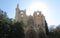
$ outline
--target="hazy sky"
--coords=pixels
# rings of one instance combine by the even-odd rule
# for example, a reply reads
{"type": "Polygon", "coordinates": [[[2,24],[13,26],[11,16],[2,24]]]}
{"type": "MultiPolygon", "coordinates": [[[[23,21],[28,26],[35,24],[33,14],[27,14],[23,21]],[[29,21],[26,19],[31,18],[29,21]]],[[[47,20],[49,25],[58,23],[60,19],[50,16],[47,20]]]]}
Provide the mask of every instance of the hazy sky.
{"type": "Polygon", "coordinates": [[[15,18],[15,10],[17,3],[19,4],[19,8],[23,10],[26,9],[26,12],[29,8],[30,10],[30,7],[27,7],[32,3],[37,2],[41,2],[45,5],[47,6],[48,10],[46,14],[44,13],[46,20],[49,26],[50,25],[59,25],[60,23],[60,0],[0,0],[0,8],[5,11],[6,11],[10,19],[11,18],[15,18]]]}

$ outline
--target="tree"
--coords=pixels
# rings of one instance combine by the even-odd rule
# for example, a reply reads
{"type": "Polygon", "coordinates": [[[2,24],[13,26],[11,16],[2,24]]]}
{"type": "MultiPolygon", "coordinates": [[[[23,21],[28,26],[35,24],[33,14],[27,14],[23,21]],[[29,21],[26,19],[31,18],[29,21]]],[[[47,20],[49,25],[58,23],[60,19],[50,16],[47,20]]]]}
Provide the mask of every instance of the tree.
{"type": "Polygon", "coordinates": [[[22,21],[20,22],[15,22],[13,18],[13,20],[9,18],[8,19],[7,13],[1,10],[0,11],[0,38],[24,38],[24,31],[23,27],[24,23],[22,21]]]}
{"type": "MultiPolygon", "coordinates": [[[[60,38],[60,25],[58,26],[57,27],[53,29],[49,32],[50,38],[60,38]]],[[[52,28],[52,27],[51,26],[51,28],[52,28]]]]}
{"type": "Polygon", "coordinates": [[[7,30],[8,28],[6,23],[9,23],[6,21],[8,21],[7,17],[8,19],[6,12],[5,12],[1,10],[0,11],[0,37],[3,38],[5,37],[6,38],[7,34],[7,30]]]}
{"type": "Polygon", "coordinates": [[[46,34],[49,35],[49,33],[48,26],[46,21],[45,19],[45,24],[46,34]]]}
{"type": "Polygon", "coordinates": [[[22,22],[18,23],[20,22],[16,22],[15,24],[14,22],[15,28],[15,34],[17,38],[24,38],[24,30],[22,26],[23,26],[22,22]]]}

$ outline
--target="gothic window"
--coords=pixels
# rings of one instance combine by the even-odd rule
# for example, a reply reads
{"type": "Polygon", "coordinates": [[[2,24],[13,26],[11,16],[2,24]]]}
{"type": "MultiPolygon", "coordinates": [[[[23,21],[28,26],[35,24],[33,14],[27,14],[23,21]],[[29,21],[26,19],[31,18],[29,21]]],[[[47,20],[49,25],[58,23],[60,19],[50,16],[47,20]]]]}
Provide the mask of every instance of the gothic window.
{"type": "Polygon", "coordinates": [[[23,12],[20,13],[23,14],[23,12]]]}
{"type": "Polygon", "coordinates": [[[35,31],[33,30],[29,30],[27,33],[28,38],[37,38],[37,35],[35,31]]]}
{"type": "Polygon", "coordinates": [[[33,32],[30,32],[29,34],[29,38],[34,38],[35,37],[33,32]]]}
{"type": "Polygon", "coordinates": [[[20,16],[23,17],[23,15],[20,16]]]}
{"type": "Polygon", "coordinates": [[[31,19],[32,20],[28,20],[28,25],[33,26],[34,25],[34,21],[31,19]]]}
{"type": "Polygon", "coordinates": [[[36,14],[39,15],[39,13],[36,14]]]}
{"type": "Polygon", "coordinates": [[[38,28],[40,26],[38,23],[38,28]]]}

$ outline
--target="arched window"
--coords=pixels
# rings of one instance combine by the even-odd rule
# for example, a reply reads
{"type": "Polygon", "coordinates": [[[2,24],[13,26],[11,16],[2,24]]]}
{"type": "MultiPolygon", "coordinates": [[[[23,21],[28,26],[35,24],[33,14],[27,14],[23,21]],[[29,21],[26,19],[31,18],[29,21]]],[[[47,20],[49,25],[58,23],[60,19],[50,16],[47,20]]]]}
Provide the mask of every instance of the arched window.
{"type": "Polygon", "coordinates": [[[27,38],[37,38],[37,34],[36,31],[31,29],[32,30],[28,30],[27,32],[27,36],[26,34],[27,38]]]}
{"type": "Polygon", "coordinates": [[[23,15],[20,16],[23,17],[23,15]]]}
{"type": "Polygon", "coordinates": [[[38,11],[37,14],[38,15],[39,15],[38,11]]]}
{"type": "Polygon", "coordinates": [[[22,14],[23,14],[23,12],[19,13],[22,14]]]}
{"type": "Polygon", "coordinates": [[[33,26],[34,24],[34,23],[33,19],[29,19],[28,21],[28,25],[33,26]]]}

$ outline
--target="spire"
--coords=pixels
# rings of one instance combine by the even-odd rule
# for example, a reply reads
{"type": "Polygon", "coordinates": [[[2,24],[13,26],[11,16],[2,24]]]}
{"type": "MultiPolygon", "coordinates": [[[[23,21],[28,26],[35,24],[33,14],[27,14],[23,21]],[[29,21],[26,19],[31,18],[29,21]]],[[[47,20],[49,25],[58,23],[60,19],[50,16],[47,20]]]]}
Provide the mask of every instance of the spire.
{"type": "Polygon", "coordinates": [[[17,4],[17,8],[19,8],[19,4],[17,4]]]}

